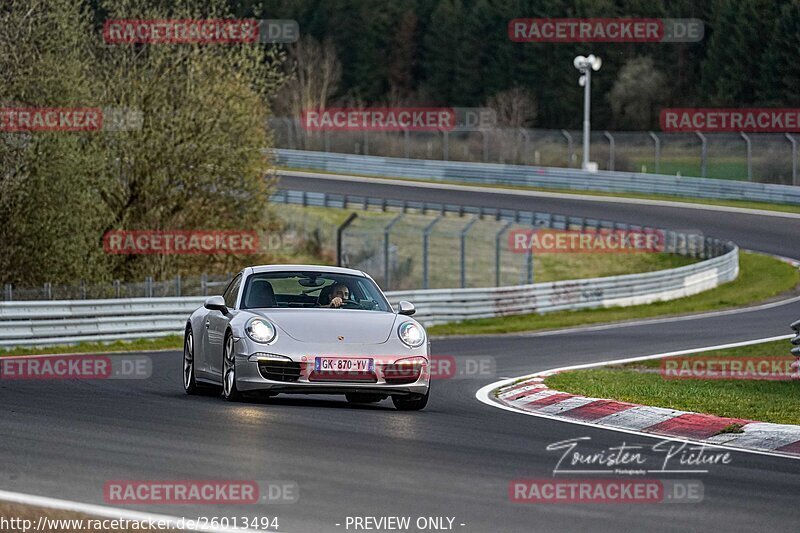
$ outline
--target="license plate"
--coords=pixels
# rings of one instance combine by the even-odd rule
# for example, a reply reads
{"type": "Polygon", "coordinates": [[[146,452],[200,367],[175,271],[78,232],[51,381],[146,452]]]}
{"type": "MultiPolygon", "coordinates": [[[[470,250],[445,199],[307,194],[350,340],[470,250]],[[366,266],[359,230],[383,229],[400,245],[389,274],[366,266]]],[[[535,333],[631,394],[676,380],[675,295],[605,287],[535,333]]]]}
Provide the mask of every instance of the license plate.
{"type": "Polygon", "coordinates": [[[373,359],[369,358],[340,358],[318,357],[315,360],[315,371],[320,372],[368,373],[373,371],[373,359]]]}

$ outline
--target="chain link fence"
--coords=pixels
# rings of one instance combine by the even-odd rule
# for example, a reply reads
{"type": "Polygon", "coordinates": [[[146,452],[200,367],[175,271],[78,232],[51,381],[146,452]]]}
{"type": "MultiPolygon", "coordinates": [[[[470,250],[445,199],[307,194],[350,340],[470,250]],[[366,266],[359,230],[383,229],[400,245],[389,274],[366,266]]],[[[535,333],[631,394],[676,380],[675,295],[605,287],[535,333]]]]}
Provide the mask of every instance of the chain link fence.
{"type": "MultiPolygon", "coordinates": [[[[800,136],[774,133],[718,133],[714,134],[594,131],[590,138],[590,156],[602,170],[636,172],[736,180],[799,186],[796,143],[800,136]]],[[[334,132],[310,132],[302,128],[297,120],[288,118],[274,118],[269,121],[274,134],[276,147],[327,152],[421,159],[529,165],[572,168],[579,168],[582,157],[581,132],[576,130],[513,129],[485,129],[470,131],[433,132],[423,131],[379,132],[370,131],[334,132]]]]}

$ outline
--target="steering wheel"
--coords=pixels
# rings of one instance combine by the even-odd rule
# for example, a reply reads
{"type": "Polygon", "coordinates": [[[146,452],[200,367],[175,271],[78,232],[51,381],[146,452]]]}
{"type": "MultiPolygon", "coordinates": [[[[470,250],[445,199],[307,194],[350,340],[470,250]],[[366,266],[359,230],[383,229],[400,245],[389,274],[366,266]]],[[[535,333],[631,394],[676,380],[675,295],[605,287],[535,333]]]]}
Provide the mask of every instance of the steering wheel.
{"type": "Polygon", "coordinates": [[[340,308],[362,309],[363,309],[361,305],[359,303],[348,300],[343,300],[341,305],[340,308]]]}

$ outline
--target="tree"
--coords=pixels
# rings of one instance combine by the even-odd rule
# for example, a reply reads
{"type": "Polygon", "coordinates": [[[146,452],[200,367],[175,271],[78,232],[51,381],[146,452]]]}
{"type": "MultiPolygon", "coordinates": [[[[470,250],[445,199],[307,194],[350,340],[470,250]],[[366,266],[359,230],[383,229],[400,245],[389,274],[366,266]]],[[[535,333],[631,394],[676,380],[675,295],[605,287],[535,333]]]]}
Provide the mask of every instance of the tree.
{"type": "Polygon", "coordinates": [[[648,129],[652,127],[658,115],[657,105],[664,101],[667,97],[666,76],[655,67],[653,59],[647,56],[632,58],[627,61],[620,71],[608,96],[608,100],[612,110],[616,127],[626,129],[648,129]]]}

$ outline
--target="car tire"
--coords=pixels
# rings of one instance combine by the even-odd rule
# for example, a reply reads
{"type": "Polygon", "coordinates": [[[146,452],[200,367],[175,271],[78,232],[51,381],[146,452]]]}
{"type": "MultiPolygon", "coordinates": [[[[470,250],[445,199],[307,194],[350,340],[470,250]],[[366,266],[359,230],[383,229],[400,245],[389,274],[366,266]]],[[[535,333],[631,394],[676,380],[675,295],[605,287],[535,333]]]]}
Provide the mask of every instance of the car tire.
{"type": "Polygon", "coordinates": [[[425,394],[412,397],[402,397],[392,396],[392,402],[397,410],[406,411],[416,411],[424,409],[427,404],[429,396],[429,389],[425,394]]]}
{"type": "Polygon", "coordinates": [[[186,330],[184,341],[183,372],[183,381],[185,392],[190,395],[194,395],[199,393],[200,389],[195,378],[194,355],[194,344],[193,333],[190,325],[186,330]]]}
{"type": "Polygon", "coordinates": [[[349,403],[359,404],[363,404],[376,403],[381,401],[386,397],[380,394],[360,393],[345,393],[345,397],[349,403]]]}
{"type": "Polygon", "coordinates": [[[222,396],[227,400],[235,402],[242,400],[242,393],[237,389],[236,376],[235,351],[232,333],[228,331],[225,336],[223,347],[223,372],[222,379],[223,383],[222,396]]]}

